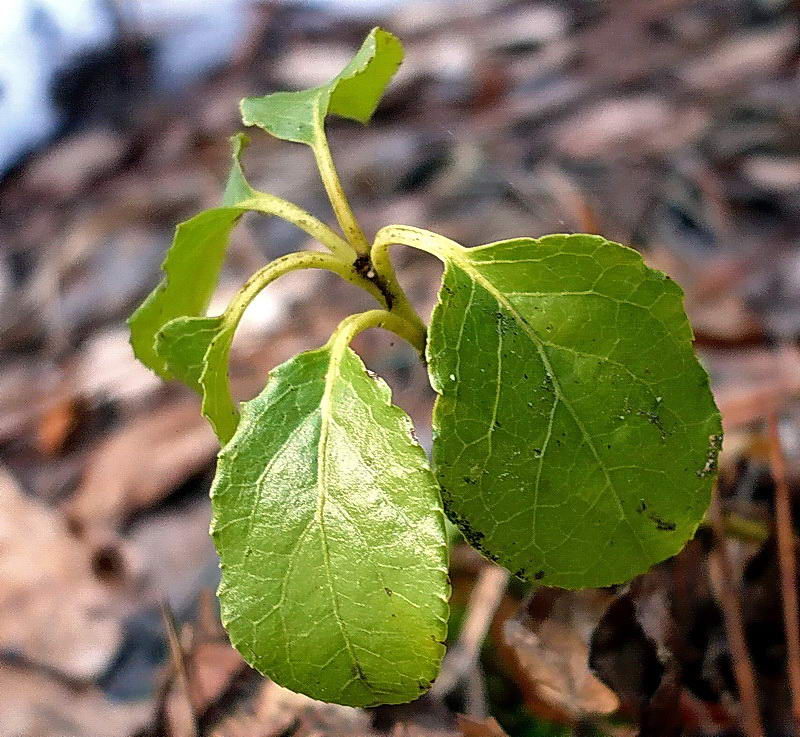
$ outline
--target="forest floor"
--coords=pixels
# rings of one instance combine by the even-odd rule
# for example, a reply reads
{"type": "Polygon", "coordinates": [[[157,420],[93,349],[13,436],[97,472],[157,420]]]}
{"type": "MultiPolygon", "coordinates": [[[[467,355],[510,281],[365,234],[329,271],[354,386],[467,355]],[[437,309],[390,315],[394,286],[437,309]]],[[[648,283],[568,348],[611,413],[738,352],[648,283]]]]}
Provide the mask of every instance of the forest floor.
{"type": "MultiPolygon", "coordinates": [[[[794,534],[788,509],[800,467],[800,8],[782,0],[634,0],[542,2],[432,0],[404,3],[384,17],[355,22],[285,5],[254,5],[249,31],[229,66],[171,99],[148,89],[148,44],[132,34],[111,66],[88,63],[72,102],[78,123],[0,181],[0,691],[0,734],[33,737],[407,735],[483,737],[604,733],[609,735],[794,734],[800,698],[787,681],[781,580],[792,545],[779,554],[775,533],[794,534]],[[622,588],[571,593],[523,585],[461,544],[453,550],[451,652],[433,692],[410,706],[361,710],[325,705],[288,692],[248,670],[219,629],[214,595],[219,569],[209,534],[208,490],[218,448],[193,394],[155,379],[131,354],[124,320],[159,279],[158,269],[176,223],[219,201],[229,161],[227,137],[239,129],[238,100],[248,94],[315,85],[335,75],[372,25],[383,24],[406,42],[406,61],[370,127],[333,122],[330,143],[356,211],[368,233],[393,222],[430,228],[468,245],[555,232],[595,232],[638,249],[684,288],[699,355],[710,373],[726,431],[717,501],[697,538],[677,557],[622,588]],[[783,465],[788,482],[775,487],[783,465]]],[[[371,306],[347,285],[316,273],[289,277],[269,289],[248,312],[235,345],[233,381],[241,399],[258,393],[269,369],[298,350],[319,346],[347,312],[371,306]]],[[[308,150],[255,133],[244,164],[254,186],[280,194],[330,220],[308,150]]],[[[429,448],[432,392],[413,352],[372,331],[356,344],[369,367],[386,379],[429,448]]],[[[267,260],[305,245],[305,237],[275,220],[253,218],[236,231],[217,306],[267,260]]],[[[440,267],[425,256],[398,250],[395,257],[412,300],[427,315],[434,303],[440,267]]]]}

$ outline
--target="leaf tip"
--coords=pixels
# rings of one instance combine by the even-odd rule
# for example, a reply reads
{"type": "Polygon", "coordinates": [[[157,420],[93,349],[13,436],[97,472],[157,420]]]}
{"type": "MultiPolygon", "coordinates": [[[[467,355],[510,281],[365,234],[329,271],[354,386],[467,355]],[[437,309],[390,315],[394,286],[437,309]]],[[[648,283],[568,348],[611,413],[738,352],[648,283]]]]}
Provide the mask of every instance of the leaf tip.
{"type": "Polygon", "coordinates": [[[228,138],[231,146],[231,158],[237,163],[246,147],[250,144],[250,137],[246,134],[242,132],[238,132],[228,138]]]}

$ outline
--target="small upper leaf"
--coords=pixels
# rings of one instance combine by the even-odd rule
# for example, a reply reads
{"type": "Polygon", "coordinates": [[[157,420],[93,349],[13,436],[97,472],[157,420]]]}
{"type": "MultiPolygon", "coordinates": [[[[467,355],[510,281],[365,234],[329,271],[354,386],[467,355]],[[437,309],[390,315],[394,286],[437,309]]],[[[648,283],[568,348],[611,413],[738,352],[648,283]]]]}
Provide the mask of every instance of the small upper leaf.
{"type": "Polygon", "coordinates": [[[439,395],[434,412],[434,462],[448,512],[473,544],[520,576],[563,587],[602,586],[627,580],[681,549],[695,531],[708,504],[721,437],[720,418],[709,389],[707,375],[694,356],[691,331],[683,310],[681,290],[663,274],[645,267],[639,253],[594,235],[554,236],[535,239],[517,239],[472,249],[449,247],[443,256],[446,266],[438,304],[432,318],[428,350],[431,381],[439,395]]]}
{"type": "Polygon", "coordinates": [[[242,119],[245,125],[257,125],[279,139],[313,145],[321,133],[325,116],[329,113],[364,123],[368,122],[375,110],[386,87],[402,61],[404,47],[394,35],[380,28],[374,28],[367,37],[358,52],[341,73],[327,84],[311,89],[293,92],[279,92],[261,97],[243,99],[241,105],[242,119]]]}
{"type": "MultiPolygon", "coordinates": [[[[233,163],[223,199],[223,206],[204,211],[177,226],[174,238],[162,266],[165,277],[128,320],[134,353],[139,360],[165,379],[177,378],[185,380],[187,370],[191,373],[187,384],[198,390],[197,362],[198,350],[196,346],[187,361],[194,362],[195,371],[188,365],[182,366],[181,350],[174,350],[168,357],[169,343],[179,339],[182,329],[194,334],[195,329],[209,327],[202,322],[195,324],[190,321],[175,322],[160,338],[161,348],[157,350],[156,341],[162,329],[177,318],[203,318],[217,284],[232,230],[243,214],[250,212],[280,216],[296,225],[314,238],[336,249],[344,256],[355,255],[347,244],[328,227],[295,205],[276,196],[254,190],[246,180],[240,164],[240,156],[248,140],[246,136],[239,134],[231,138],[233,163]]],[[[195,341],[200,334],[181,340],[195,341]]]]}
{"type": "Polygon", "coordinates": [[[219,332],[223,322],[223,316],[205,317],[195,317],[183,316],[170,321],[157,333],[155,348],[156,352],[164,361],[171,375],[199,393],[203,393],[201,379],[205,364],[205,357],[210,344],[219,332]]]}
{"type": "Polygon", "coordinates": [[[242,406],[242,417],[235,435],[220,453],[217,474],[212,490],[213,515],[212,532],[221,558],[222,580],[219,592],[223,620],[232,642],[250,664],[282,685],[318,699],[356,706],[406,702],[420,696],[435,678],[444,649],[448,597],[446,533],[439,492],[422,450],[412,437],[409,417],[392,404],[388,386],[367,374],[360,359],[348,348],[337,350],[328,346],[298,355],[273,371],[262,394],[242,406]]]}

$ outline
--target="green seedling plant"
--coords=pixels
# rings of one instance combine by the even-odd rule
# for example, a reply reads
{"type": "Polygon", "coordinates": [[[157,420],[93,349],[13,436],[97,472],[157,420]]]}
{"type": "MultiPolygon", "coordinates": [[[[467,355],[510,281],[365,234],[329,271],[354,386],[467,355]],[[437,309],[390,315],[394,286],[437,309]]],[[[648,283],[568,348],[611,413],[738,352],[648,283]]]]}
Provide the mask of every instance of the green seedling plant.
{"type": "Polygon", "coordinates": [[[292,203],[250,187],[239,161],[247,138],[233,137],[233,163],[222,203],[179,225],[163,265],[164,278],[129,320],[135,356],[163,378],[180,380],[201,394],[201,409],[222,443],[212,492],[212,534],[221,560],[220,613],[232,643],[252,666],[282,685],[321,700],[362,707],[410,701],[424,693],[435,679],[445,647],[449,594],[446,513],[471,545],[521,578],[538,584],[574,588],[603,586],[626,581],[679,551],[695,532],[708,506],[721,439],[721,425],[706,373],[696,359],[680,288],[662,273],[646,267],[636,251],[595,235],[554,235],[506,240],[470,249],[425,229],[398,225],[383,227],[370,243],[357,221],[341,186],[324,131],[327,114],[367,123],[403,57],[402,45],[391,33],[375,28],[347,67],[330,83],[308,90],[244,99],[241,105],[243,123],[311,148],[341,233],[292,203]],[[324,346],[299,354],[272,370],[261,394],[237,406],[229,387],[228,362],[236,327],[253,297],[282,275],[302,269],[328,269],[374,296],[377,308],[345,318],[324,346]],[[388,385],[368,371],[349,343],[360,332],[378,326],[408,341],[425,361],[434,392],[432,465],[414,437],[409,416],[392,404],[388,385]],[[220,315],[206,315],[233,228],[248,211],[284,218],[328,250],[304,250],[280,257],[253,274],[220,315]],[[441,259],[444,269],[437,305],[426,327],[399,284],[388,250],[399,243],[441,259]]]}

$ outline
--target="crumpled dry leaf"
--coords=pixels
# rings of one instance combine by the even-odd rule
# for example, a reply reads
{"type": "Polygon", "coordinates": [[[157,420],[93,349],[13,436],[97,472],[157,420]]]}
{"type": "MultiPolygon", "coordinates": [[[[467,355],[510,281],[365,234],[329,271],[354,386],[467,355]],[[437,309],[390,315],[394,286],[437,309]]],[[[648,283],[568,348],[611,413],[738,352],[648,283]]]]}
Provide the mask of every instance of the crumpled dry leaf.
{"type": "Polygon", "coordinates": [[[91,679],[102,673],[113,657],[121,640],[121,619],[109,590],[98,582],[92,573],[90,551],[81,542],[70,535],[63,519],[55,512],[26,497],[9,474],[0,468],[0,552],[0,581],[0,650],[13,653],[77,679],[91,679]]]}
{"type": "Polygon", "coordinates": [[[478,719],[464,715],[457,715],[457,722],[463,737],[508,737],[508,735],[494,718],[478,719]]]}
{"type": "Polygon", "coordinates": [[[371,737],[375,734],[370,727],[370,715],[362,709],[324,703],[290,691],[266,679],[259,694],[249,707],[248,713],[236,714],[225,720],[214,730],[213,737],[277,737],[281,735],[302,735],[306,737],[371,737]]]}
{"type": "Polygon", "coordinates": [[[576,721],[589,715],[609,714],[617,710],[619,702],[615,694],[589,670],[589,642],[595,627],[613,598],[612,594],[603,590],[568,591],[543,587],[536,590],[521,608],[517,615],[506,622],[503,633],[505,641],[514,651],[528,698],[544,704],[552,712],[552,716],[567,721],[576,721]]]}
{"type": "Polygon", "coordinates": [[[99,529],[105,531],[112,530],[131,513],[149,507],[167,495],[182,483],[211,463],[218,446],[212,431],[199,413],[195,401],[187,399],[162,406],[137,417],[106,439],[89,460],[83,480],[75,494],[66,505],[67,517],[81,530],[99,529]]]}

